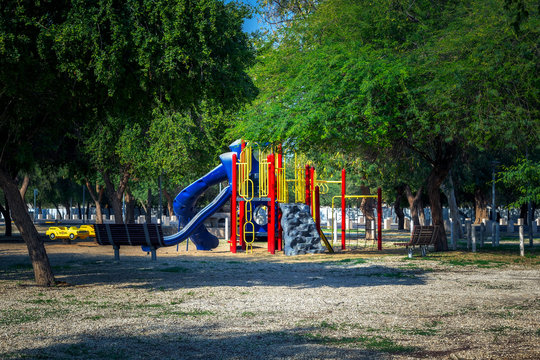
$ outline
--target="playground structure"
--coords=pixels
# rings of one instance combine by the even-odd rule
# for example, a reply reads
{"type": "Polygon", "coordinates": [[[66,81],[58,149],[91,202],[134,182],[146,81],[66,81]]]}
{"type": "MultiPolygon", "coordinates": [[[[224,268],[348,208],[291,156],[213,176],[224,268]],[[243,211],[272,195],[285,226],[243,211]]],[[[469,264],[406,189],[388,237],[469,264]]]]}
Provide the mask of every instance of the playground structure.
{"type": "MultiPolygon", "coordinates": [[[[346,221],[347,199],[377,198],[377,244],[378,250],[382,250],[382,212],[381,191],[379,187],[377,195],[346,195],[346,171],[342,168],[341,175],[341,180],[328,180],[318,179],[316,169],[308,164],[301,165],[294,154],[294,179],[287,179],[286,163],[282,147],[278,146],[240,143],[236,142],[230,148],[234,150],[232,160],[232,176],[230,184],[232,185],[230,251],[236,253],[238,244],[241,248],[249,251],[255,238],[259,236],[267,236],[268,251],[273,254],[283,249],[283,240],[281,224],[281,214],[278,204],[288,202],[294,193],[294,202],[308,205],[322,240],[330,251],[334,252],[321,229],[320,208],[320,195],[328,193],[329,184],[337,184],[341,186],[341,195],[332,198],[332,217],[334,217],[334,198],[341,198],[341,250],[346,248],[346,221]],[[253,213],[258,213],[263,205],[267,209],[265,221],[259,222],[254,218],[253,213]]],[[[338,222],[333,219],[332,223],[335,228],[338,222]]]]}
{"type": "Polygon", "coordinates": [[[239,140],[230,145],[231,152],[220,155],[221,164],[181,191],[174,200],[174,211],[179,220],[179,232],[169,236],[163,236],[160,231],[150,231],[146,228],[138,230],[137,236],[130,236],[130,231],[136,231],[132,226],[121,229],[116,229],[113,236],[109,225],[97,225],[96,236],[98,243],[115,247],[115,253],[120,245],[140,245],[144,251],[151,252],[155,258],[155,249],[164,246],[172,246],[190,238],[198,250],[211,250],[218,246],[219,240],[206,229],[204,221],[214,214],[230,199],[231,203],[230,251],[235,254],[239,247],[248,252],[252,251],[254,239],[266,237],[268,252],[273,253],[283,250],[283,233],[279,204],[289,203],[289,198],[294,196],[294,202],[307,205],[321,239],[329,251],[334,251],[321,228],[320,209],[320,196],[328,193],[329,185],[334,184],[341,185],[341,195],[332,198],[332,225],[337,228],[337,215],[334,221],[334,199],[341,199],[341,250],[346,248],[347,199],[377,198],[377,248],[382,251],[382,215],[381,188],[376,195],[346,195],[346,169],[341,170],[341,180],[328,180],[318,179],[316,169],[308,164],[301,165],[294,153],[293,178],[287,179],[286,160],[292,162],[292,153],[285,156],[281,145],[249,143],[239,140]],[[215,199],[200,211],[195,212],[195,206],[198,199],[208,188],[228,180],[228,185],[217,195],[215,199]]]}

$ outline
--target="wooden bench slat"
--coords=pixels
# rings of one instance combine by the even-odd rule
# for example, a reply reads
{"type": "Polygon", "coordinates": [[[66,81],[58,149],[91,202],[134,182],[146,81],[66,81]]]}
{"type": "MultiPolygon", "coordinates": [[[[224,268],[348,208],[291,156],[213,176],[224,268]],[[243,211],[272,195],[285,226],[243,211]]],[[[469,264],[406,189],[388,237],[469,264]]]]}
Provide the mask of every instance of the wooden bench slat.
{"type": "Polygon", "coordinates": [[[399,246],[413,247],[418,246],[425,246],[434,245],[437,237],[438,226],[415,226],[411,235],[411,240],[407,243],[404,242],[400,243],[394,243],[394,245],[399,246]]]}
{"type": "Polygon", "coordinates": [[[95,227],[97,242],[101,245],[126,246],[147,246],[155,248],[161,247],[164,245],[163,240],[163,234],[161,226],[156,224],[96,224],[95,227]]]}

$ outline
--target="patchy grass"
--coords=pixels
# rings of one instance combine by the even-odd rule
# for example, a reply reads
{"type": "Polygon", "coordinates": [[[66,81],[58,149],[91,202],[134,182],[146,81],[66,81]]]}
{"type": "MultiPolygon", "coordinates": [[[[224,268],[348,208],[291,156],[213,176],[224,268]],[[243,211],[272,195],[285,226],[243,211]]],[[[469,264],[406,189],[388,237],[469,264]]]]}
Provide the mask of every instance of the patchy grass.
{"type": "Polygon", "coordinates": [[[134,308],[139,309],[146,309],[159,308],[163,308],[166,306],[163,304],[157,303],[153,303],[151,304],[136,304],[135,303],[134,308]]]}
{"type": "Polygon", "coordinates": [[[512,330],[513,328],[509,326],[493,326],[485,330],[485,332],[490,332],[499,334],[503,334],[507,332],[508,330],[512,330]]]}
{"type": "Polygon", "coordinates": [[[418,335],[423,336],[434,336],[438,334],[438,330],[436,329],[430,329],[432,328],[424,329],[417,328],[409,329],[399,328],[394,330],[396,331],[396,332],[404,334],[418,335]]]}
{"type": "Polygon", "coordinates": [[[244,317],[248,318],[252,318],[256,316],[256,313],[249,311],[245,311],[241,313],[241,316],[244,317]]]}
{"type": "Polygon", "coordinates": [[[375,277],[394,278],[415,278],[415,274],[409,274],[402,272],[384,272],[382,273],[377,273],[361,275],[362,276],[371,277],[375,277]]]}
{"type": "Polygon", "coordinates": [[[32,264],[28,263],[17,263],[9,266],[8,265],[8,270],[17,271],[24,271],[33,270],[33,268],[32,264]]]}
{"type": "Polygon", "coordinates": [[[40,304],[55,305],[59,303],[60,302],[56,299],[30,299],[32,300],[27,300],[24,302],[31,304],[40,304]]]}
{"type": "Polygon", "coordinates": [[[343,259],[335,261],[331,261],[332,263],[340,265],[350,264],[353,265],[359,264],[363,264],[367,262],[367,260],[362,258],[346,258],[344,259],[343,259]]]}
{"type": "Polygon", "coordinates": [[[90,353],[90,349],[87,345],[83,344],[71,344],[64,349],[63,352],[71,357],[88,355],[90,353]]]}
{"type": "Polygon", "coordinates": [[[481,259],[471,260],[464,259],[460,260],[456,259],[450,260],[444,260],[441,262],[454,266],[475,266],[479,268],[497,268],[509,264],[503,261],[485,260],[481,259]]]}
{"type": "Polygon", "coordinates": [[[326,322],[327,321],[322,321],[319,325],[320,328],[325,329],[337,330],[338,328],[339,327],[335,324],[326,322]]]}
{"type": "Polygon", "coordinates": [[[45,310],[38,308],[29,308],[25,309],[0,309],[0,325],[6,325],[8,326],[37,321],[44,318],[57,317],[67,313],[67,311],[62,309],[49,309],[45,310]]]}
{"type": "Polygon", "coordinates": [[[189,271],[189,269],[183,267],[177,266],[172,266],[174,267],[170,267],[158,269],[158,271],[162,272],[177,273],[185,273],[189,271]]]}
{"type": "Polygon", "coordinates": [[[407,263],[416,263],[422,261],[434,261],[438,262],[442,265],[461,266],[473,266],[479,268],[498,268],[511,265],[516,265],[527,268],[537,268],[540,263],[537,253],[540,248],[526,249],[527,255],[524,257],[519,256],[519,250],[518,246],[502,245],[498,247],[492,247],[490,245],[479,249],[475,254],[469,251],[451,251],[445,252],[429,253],[424,257],[414,257],[412,258],[404,257],[400,259],[407,263]]]}
{"type": "Polygon", "coordinates": [[[150,316],[155,317],[168,317],[173,316],[184,317],[188,317],[208,316],[215,315],[215,313],[211,311],[205,310],[182,311],[168,310],[166,310],[154,315],[150,315],[150,316]]]}
{"type": "Polygon", "coordinates": [[[73,266],[68,264],[64,264],[66,265],[57,265],[51,266],[52,270],[56,272],[61,271],[65,271],[74,269],[73,268],[73,266]]]}
{"type": "Polygon", "coordinates": [[[366,349],[370,350],[374,350],[391,353],[399,353],[412,352],[416,350],[415,348],[398,344],[389,339],[379,336],[336,337],[323,336],[318,334],[308,333],[300,336],[304,339],[314,343],[326,345],[347,345],[366,349]]]}

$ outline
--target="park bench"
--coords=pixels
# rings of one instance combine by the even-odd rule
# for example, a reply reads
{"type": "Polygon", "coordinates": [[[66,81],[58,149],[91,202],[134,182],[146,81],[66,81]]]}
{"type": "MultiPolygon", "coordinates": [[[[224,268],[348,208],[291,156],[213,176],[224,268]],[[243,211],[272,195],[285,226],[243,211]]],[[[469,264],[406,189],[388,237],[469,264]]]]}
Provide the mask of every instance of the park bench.
{"type": "Polygon", "coordinates": [[[425,256],[427,251],[427,247],[431,245],[435,245],[437,239],[437,235],[439,230],[437,225],[435,226],[420,226],[416,225],[418,226],[414,226],[410,241],[401,243],[394,243],[394,245],[399,246],[405,246],[408,250],[408,255],[411,259],[413,254],[413,249],[416,247],[420,247],[422,256],[425,256]]]}
{"type": "Polygon", "coordinates": [[[119,260],[119,250],[120,246],[143,246],[149,248],[152,255],[152,260],[156,260],[156,248],[165,246],[163,239],[163,234],[161,226],[156,224],[96,224],[95,226],[96,240],[99,245],[112,245],[115,252],[115,260],[119,260]]]}

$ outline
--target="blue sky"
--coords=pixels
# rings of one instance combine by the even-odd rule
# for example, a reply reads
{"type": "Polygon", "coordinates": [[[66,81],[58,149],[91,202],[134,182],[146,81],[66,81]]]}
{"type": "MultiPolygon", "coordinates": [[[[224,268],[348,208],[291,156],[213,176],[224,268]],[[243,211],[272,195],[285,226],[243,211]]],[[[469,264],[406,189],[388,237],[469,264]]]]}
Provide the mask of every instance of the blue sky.
{"type": "MultiPolygon", "coordinates": [[[[257,18],[255,17],[251,19],[246,19],[244,23],[243,30],[246,32],[252,32],[256,30],[260,27],[260,23],[259,23],[257,18]]],[[[257,6],[257,0],[237,0],[240,2],[253,6],[257,6]]],[[[233,0],[225,0],[226,4],[227,3],[233,0]]]]}

